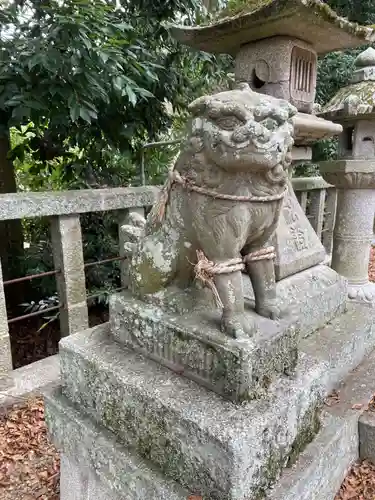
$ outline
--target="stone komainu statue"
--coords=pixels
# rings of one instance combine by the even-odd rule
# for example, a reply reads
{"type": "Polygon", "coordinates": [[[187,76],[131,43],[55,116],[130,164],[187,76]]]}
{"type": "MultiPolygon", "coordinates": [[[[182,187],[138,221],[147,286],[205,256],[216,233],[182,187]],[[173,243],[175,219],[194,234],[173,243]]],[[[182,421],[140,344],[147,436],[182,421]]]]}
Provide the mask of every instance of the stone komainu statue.
{"type": "MultiPolygon", "coordinates": [[[[130,269],[130,288],[135,295],[141,298],[171,285],[187,288],[197,277],[211,288],[222,311],[222,330],[235,337],[242,333],[249,334],[249,326],[245,318],[242,279],[242,272],[247,271],[253,285],[257,314],[274,319],[280,314],[277,309],[273,258],[274,250],[269,244],[277,225],[287,185],[287,168],[290,164],[293,141],[293,127],[291,118],[297,111],[287,102],[254,92],[244,83],[237,89],[199,98],[190,105],[192,117],[188,136],[163,188],[159,202],[153,208],[139,235],[139,240],[133,247],[130,269]]],[[[128,225],[122,229],[134,235],[134,230],[128,225]]],[[[134,225],[143,226],[139,220],[134,225]]]]}

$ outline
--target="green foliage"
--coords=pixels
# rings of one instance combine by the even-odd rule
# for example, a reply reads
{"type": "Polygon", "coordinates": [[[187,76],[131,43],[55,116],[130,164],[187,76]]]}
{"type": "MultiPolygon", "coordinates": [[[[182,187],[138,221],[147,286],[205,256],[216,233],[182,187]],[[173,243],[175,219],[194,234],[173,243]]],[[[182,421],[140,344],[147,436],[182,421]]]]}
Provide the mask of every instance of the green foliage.
{"type": "MultiPolygon", "coordinates": [[[[193,52],[173,40],[165,26],[167,20],[191,24],[200,21],[209,14],[194,0],[153,1],[131,0],[118,8],[111,1],[91,0],[15,0],[4,5],[0,14],[0,133],[10,133],[12,158],[19,189],[36,191],[91,188],[140,184],[140,157],[143,143],[174,138],[180,135],[185,124],[187,104],[213,84],[224,79],[231,64],[231,57],[218,58],[209,54],[193,52]]],[[[118,255],[117,223],[113,214],[88,214],[81,217],[85,260],[89,262],[118,255]]],[[[25,241],[30,244],[23,259],[24,273],[31,274],[53,269],[48,220],[23,220],[25,241]]],[[[159,183],[165,179],[166,167],[177,149],[168,147],[145,151],[145,159],[148,182],[159,183]]],[[[87,268],[87,282],[90,293],[119,285],[119,263],[110,263],[105,266],[87,268]]],[[[53,295],[55,285],[53,276],[33,281],[33,298],[53,295]]]]}
{"type": "Polygon", "coordinates": [[[172,118],[164,103],[169,102],[176,111],[183,111],[189,102],[209,84],[213,77],[220,77],[220,66],[216,65],[217,58],[211,55],[192,52],[172,40],[162,21],[172,21],[177,13],[186,21],[193,22],[192,16],[200,17],[195,0],[163,2],[145,2],[141,0],[126,2],[119,10],[111,3],[98,0],[16,0],[1,11],[0,20],[2,26],[0,68],[0,123],[4,129],[33,122],[37,130],[35,137],[30,140],[32,157],[45,163],[59,156],[65,158],[70,170],[80,164],[94,168],[98,165],[106,166],[109,152],[133,153],[138,151],[142,142],[153,140],[170,127],[172,118]],[[72,147],[84,152],[80,158],[71,159],[72,147]]]}

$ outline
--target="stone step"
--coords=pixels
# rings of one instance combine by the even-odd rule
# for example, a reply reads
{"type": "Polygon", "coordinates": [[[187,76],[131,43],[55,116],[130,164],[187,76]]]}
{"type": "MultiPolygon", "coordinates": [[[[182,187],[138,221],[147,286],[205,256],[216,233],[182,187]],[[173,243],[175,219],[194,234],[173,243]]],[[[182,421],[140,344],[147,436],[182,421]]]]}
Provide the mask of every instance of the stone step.
{"type": "Polygon", "coordinates": [[[296,374],[293,378],[284,376],[271,386],[267,398],[237,405],[151,361],[114,343],[108,332],[97,330],[85,332],[63,339],[60,345],[63,390],[66,396],[83,411],[104,427],[115,433],[120,443],[156,465],[168,477],[174,480],[190,491],[196,491],[210,499],[239,500],[258,498],[276,479],[291,456],[296,456],[312,438],[317,429],[317,414],[324,396],[350,372],[375,345],[372,310],[366,306],[350,305],[348,311],[309,338],[301,341],[301,351],[296,374]]]}
{"type": "Polygon", "coordinates": [[[267,496],[267,500],[333,500],[350,467],[359,457],[362,441],[362,458],[375,458],[373,453],[371,457],[371,449],[374,449],[375,439],[369,440],[369,429],[367,425],[370,420],[374,421],[373,414],[364,413],[368,402],[375,390],[375,351],[373,351],[359,367],[350,373],[346,380],[338,388],[338,401],[331,400],[331,406],[325,406],[323,424],[322,428],[312,443],[309,444],[292,467],[285,470],[279,482],[267,496]]]}

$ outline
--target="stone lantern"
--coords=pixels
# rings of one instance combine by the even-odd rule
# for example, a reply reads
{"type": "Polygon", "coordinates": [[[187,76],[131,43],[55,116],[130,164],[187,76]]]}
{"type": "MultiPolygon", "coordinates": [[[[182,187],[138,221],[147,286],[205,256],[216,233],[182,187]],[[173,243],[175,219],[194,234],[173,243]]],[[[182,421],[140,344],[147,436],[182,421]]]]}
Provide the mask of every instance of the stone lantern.
{"type": "Polygon", "coordinates": [[[331,119],[343,126],[343,132],[339,140],[338,160],[320,163],[320,171],[325,180],[338,188],[338,202],[333,244],[332,268],[349,280],[349,299],[364,302],[375,302],[375,284],[368,282],[368,270],[369,256],[373,235],[373,225],[375,209],[375,50],[370,47],[358,56],[355,62],[355,70],[350,84],[338,92],[322,110],[321,115],[325,118],[331,119]]]}

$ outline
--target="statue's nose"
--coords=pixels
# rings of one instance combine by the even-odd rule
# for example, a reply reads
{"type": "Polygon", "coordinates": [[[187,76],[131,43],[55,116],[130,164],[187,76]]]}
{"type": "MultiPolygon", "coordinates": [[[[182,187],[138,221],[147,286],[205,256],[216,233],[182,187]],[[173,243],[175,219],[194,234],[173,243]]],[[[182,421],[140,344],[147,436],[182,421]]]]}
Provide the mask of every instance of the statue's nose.
{"type": "Polygon", "coordinates": [[[255,138],[261,141],[267,142],[270,137],[270,131],[263,126],[259,123],[253,121],[249,121],[244,125],[238,128],[233,132],[232,137],[232,141],[239,143],[243,142],[251,138],[255,138]]]}

